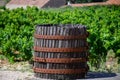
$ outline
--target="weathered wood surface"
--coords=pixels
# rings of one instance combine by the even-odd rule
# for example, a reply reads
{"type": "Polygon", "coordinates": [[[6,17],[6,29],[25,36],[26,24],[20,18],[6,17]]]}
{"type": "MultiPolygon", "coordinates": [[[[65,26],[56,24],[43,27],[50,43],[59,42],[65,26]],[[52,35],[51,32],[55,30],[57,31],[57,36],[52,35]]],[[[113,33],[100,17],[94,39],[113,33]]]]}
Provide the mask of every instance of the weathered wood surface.
{"type": "MultiPolygon", "coordinates": [[[[37,26],[36,27],[35,34],[46,35],[62,35],[67,36],[72,35],[76,36],[77,35],[83,35],[87,34],[87,32],[85,26],[79,25],[56,25],[58,26],[54,25],[39,25],[37,26]]],[[[87,45],[86,39],[72,40],[50,40],[40,39],[34,38],[34,46],[44,47],[53,48],[71,48],[86,47],[87,45]]],[[[74,63],[66,64],[46,63],[38,62],[34,62],[34,67],[38,68],[51,69],[74,69],[87,68],[87,62],[74,63]]],[[[34,57],[47,58],[87,58],[88,54],[88,52],[86,51],[79,53],[73,52],[75,53],[63,53],[55,52],[57,53],[47,52],[36,52],[35,50],[34,55],[34,57]]],[[[50,79],[54,79],[59,80],[59,79],[63,80],[67,80],[79,78],[84,78],[86,73],[76,74],[47,74],[39,73],[35,73],[36,78],[37,77],[50,79]]]]}

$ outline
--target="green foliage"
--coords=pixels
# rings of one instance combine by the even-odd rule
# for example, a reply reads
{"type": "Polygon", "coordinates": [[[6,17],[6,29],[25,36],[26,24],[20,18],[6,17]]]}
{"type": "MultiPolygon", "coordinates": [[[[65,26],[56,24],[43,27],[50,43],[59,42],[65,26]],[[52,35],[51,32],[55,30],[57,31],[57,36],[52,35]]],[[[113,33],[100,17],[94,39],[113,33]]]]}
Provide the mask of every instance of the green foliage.
{"type": "Polygon", "coordinates": [[[100,57],[102,54],[105,58],[108,50],[113,49],[116,54],[116,57],[120,57],[120,35],[119,37],[120,33],[120,6],[115,6],[111,5],[113,6],[96,6],[90,7],[74,8],[70,8],[50,9],[40,9],[33,7],[32,8],[28,7],[27,8],[27,9],[20,8],[13,10],[9,10],[7,9],[3,11],[0,11],[0,50],[2,54],[3,54],[11,60],[12,59],[17,58],[21,58],[25,60],[31,59],[32,55],[33,39],[33,35],[35,28],[34,26],[37,24],[79,24],[86,25],[90,34],[88,40],[88,41],[90,45],[90,51],[89,49],[90,55],[90,59],[91,63],[100,63],[100,57]],[[20,53],[17,56],[15,53],[16,51],[20,53]]]}

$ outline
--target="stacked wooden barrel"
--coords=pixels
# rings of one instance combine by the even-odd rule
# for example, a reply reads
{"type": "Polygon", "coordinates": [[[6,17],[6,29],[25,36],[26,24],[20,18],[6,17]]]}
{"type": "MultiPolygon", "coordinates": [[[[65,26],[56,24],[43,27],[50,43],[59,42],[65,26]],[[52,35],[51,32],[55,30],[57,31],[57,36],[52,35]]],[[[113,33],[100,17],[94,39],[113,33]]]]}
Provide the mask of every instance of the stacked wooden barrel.
{"type": "Polygon", "coordinates": [[[86,40],[88,36],[88,32],[86,31],[86,27],[81,25],[73,25],[69,24],[63,25],[52,25],[49,24],[45,25],[37,25],[36,28],[34,36],[34,68],[35,76],[41,78],[51,79],[60,80],[70,80],[84,78],[88,70],[87,62],[88,58],[88,45],[86,41],[86,40]]]}

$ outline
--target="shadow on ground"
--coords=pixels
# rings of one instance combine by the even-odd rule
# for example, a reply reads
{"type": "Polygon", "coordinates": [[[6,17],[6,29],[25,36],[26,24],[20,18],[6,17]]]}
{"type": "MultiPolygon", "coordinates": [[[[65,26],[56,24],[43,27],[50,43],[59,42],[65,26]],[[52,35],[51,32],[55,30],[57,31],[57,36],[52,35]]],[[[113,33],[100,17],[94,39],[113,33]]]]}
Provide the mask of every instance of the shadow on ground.
{"type": "Polygon", "coordinates": [[[111,73],[99,72],[88,72],[87,77],[86,75],[86,79],[92,79],[97,78],[95,79],[100,78],[108,78],[117,76],[116,73],[111,73]]]}

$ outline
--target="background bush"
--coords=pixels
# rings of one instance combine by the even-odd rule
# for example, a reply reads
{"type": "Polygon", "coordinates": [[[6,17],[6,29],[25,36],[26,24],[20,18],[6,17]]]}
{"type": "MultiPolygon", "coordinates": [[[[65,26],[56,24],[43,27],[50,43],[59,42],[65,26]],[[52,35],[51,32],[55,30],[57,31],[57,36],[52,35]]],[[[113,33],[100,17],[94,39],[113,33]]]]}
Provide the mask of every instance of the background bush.
{"type": "Polygon", "coordinates": [[[90,45],[90,51],[89,49],[90,55],[90,60],[93,65],[97,64],[95,63],[100,63],[100,59],[102,55],[103,56],[105,60],[105,58],[108,50],[113,49],[116,54],[115,55],[120,58],[120,6],[95,6],[91,7],[74,8],[46,9],[40,9],[33,7],[32,8],[28,7],[27,9],[20,8],[13,10],[9,10],[7,9],[0,11],[0,53],[1,53],[7,57],[10,61],[14,60],[16,58],[22,58],[23,60],[27,60],[31,59],[32,55],[33,41],[33,34],[35,29],[35,25],[38,24],[79,24],[86,25],[89,33],[90,33],[90,35],[88,39],[88,41],[90,45]]]}

